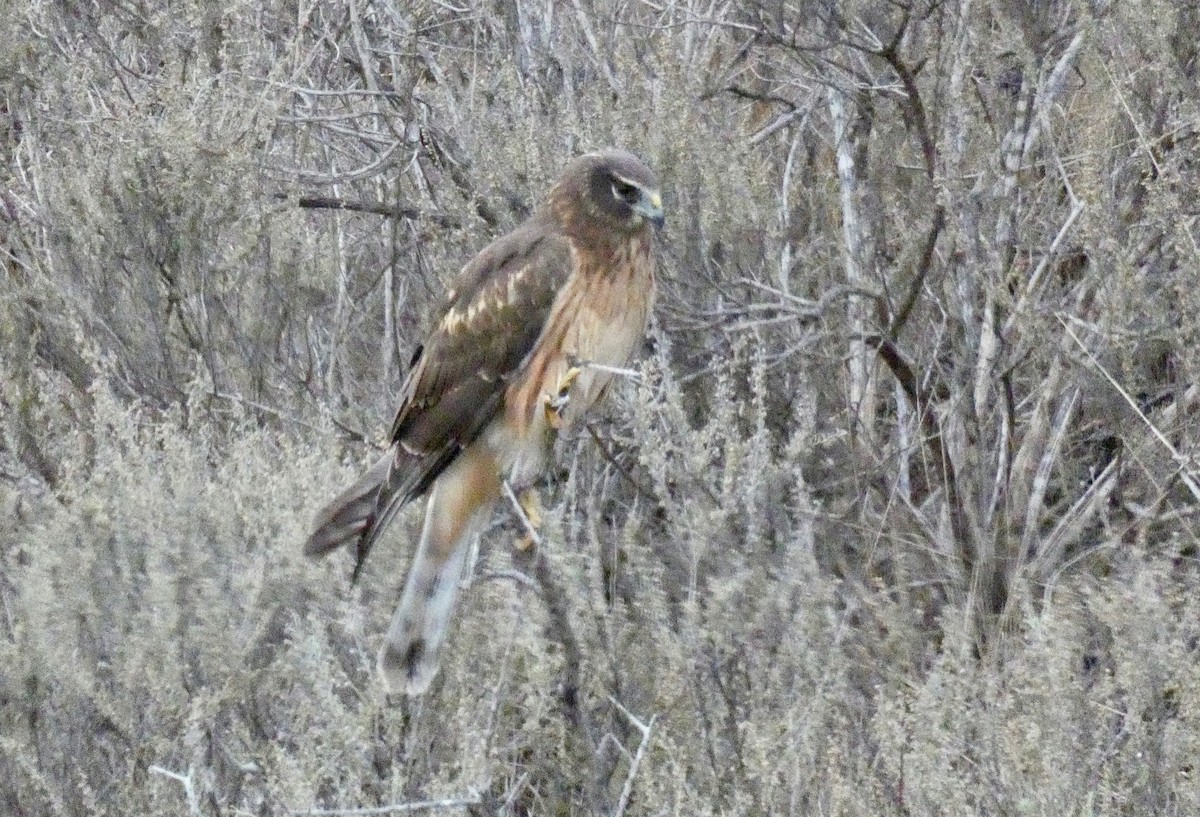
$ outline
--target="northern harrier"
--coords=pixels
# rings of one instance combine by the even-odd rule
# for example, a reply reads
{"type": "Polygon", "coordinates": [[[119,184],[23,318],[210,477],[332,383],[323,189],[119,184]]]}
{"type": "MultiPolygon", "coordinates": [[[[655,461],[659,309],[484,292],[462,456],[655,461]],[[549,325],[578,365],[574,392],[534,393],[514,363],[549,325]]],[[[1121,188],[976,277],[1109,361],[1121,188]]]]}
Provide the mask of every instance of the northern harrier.
{"type": "Polygon", "coordinates": [[[493,242],[462,269],[449,293],[442,317],[418,351],[403,387],[387,453],[357,482],[320,512],[305,551],[318,556],[352,541],[357,545],[356,575],[368,553],[397,512],[413,498],[428,496],[422,533],[403,593],[379,656],[379,668],[390,688],[420,695],[428,687],[438,668],[437,652],[445,636],[471,539],[487,522],[506,481],[517,488],[530,486],[544,468],[556,431],[572,423],[599,398],[612,377],[612,367],[623,365],[643,340],[655,288],[651,225],[663,225],[662,203],[654,173],[629,152],[608,150],[581,156],[569,164],[534,216],[515,230],[493,242]]]}

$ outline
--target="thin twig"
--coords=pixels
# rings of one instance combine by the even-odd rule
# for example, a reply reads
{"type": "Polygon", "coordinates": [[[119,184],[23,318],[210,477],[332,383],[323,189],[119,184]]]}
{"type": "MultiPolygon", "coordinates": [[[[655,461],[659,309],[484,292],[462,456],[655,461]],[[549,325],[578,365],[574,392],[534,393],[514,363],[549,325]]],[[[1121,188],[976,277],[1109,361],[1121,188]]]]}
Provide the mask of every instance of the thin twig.
{"type": "Polygon", "coordinates": [[[508,480],[504,480],[502,484],[505,494],[514,508],[516,514],[522,523],[535,547],[540,548],[542,544],[542,539],[537,529],[529,518],[525,510],[512,488],[508,480]]]}
{"type": "Polygon", "coordinates": [[[652,715],[648,722],[644,722],[635,716],[615,698],[610,695],[609,700],[643,736],[638,747],[630,762],[629,771],[619,798],[617,807],[613,814],[614,817],[622,817],[631,798],[634,781],[649,743],[657,715],[652,715]]]}
{"type": "MultiPolygon", "coordinates": [[[[218,399],[240,404],[287,422],[303,427],[312,431],[321,431],[318,427],[300,418],[287,414],[280,410],[240,395],[215,390],[211,395],[218,399]]],[[[365,438],[350,429],[343,429],[350,433],[355,434],[365,441],[365,438]]]]}
{"type": "Polygon", "coordinates": [[[611,89],[614,94],[620,94],[623,90],[620,83],[607,59],[606,53],[608,49],[601,48],[587,15],[579,0],[571,0],[581,32],[611,89]]]}
{"type": "Polygon", "coordinates": [[[192,777],[192,770],[190,766],[186,775],[174,772],[157,765],[150,765],[147,770],[152,773],[159,774],[177,781],[183,784],[185,795],[188,805],[189,813],[193,815],[200,815],[199,800],[194,788],[192,777]]]}
{"type": "Polygon", "coordinates": [[[586,368],[592,369],[617,376],[628,378],[636,382],[640,382],[643,378],[642,373],[634,369],[618,367],[586,360],[579,360],[576,365],[586,368]]]}
{"type": "Polygon", "coordinates": [[[543,548],[537,548],[533,553],[531,559],[535,579],[541,589],[541,596],[548,614],[545,629],[547,636],[559,644],[562,650],[562,681],[558,688],[558,695],[562,703],[563,713],[570,725],[579,731],[590,743],[594,728],[587,711],[580,703],[579,697],[582,684],[583,651],[572,625],[567,593],[557,580],[543,548]]]}
{"type": "Polygon", "coordinates": [[[535,581],[528,575],[518,570],[495,570],[488,571],[478,576],[477,582],[496,580],[508,580],[512,581],[516,584],[536,591],[538,587],[535,581]]]}
{"type": "MultiPolygon", "coordinates": [[[[1053,589],[1053,583],[1068,545],[1079,541],[1085,525],[1089,523],[1111,495],[1117,485],[1120,472],[1120,458],[1114,458],[1092,481],[1085,491],[1062,515],[1049,534],[1044,538],[1036,558],[1035,569],[1042,579],[1050,585],[1047,589],[1047,600],[1053,589]],[[1050,573],[1051,568],[1055,568],[1055,574],[1050,573]]],[[[1090,552],[1092,548],[1085,548],[1084,552],[1090,552]]]]}
{"type": "Polygon", "coordinates": [[[1062,314],[1055,315],[1068,334],[1083,351],[1089,359],[1132,409],[1158,442],[1168,451],[1178,467],[1180,477],[1196,500],[1200,502],[1200,485],[1190,471],[1194,464],[1190,458],[1183,456],[1158,428],[1150,421],[1136,401],[1118,382],[1108,370],[1074,332],[1062,314]]]}
{"type": "Polygon", "coordinates": [[[396,813],[405,813],[417,811],[450,808],[458,808],[480,804],[480,799],[478,794],[470,797],[394,804],[375,807],[354,808],[346,809],[324,809],[298,810],[288,809],[289,814],[296,815],[351,817],[362,815],[380,815],[396,813]]]}
{"type": "Polygon", "coordinates": [[[1033,552],[1035,534],[1039,531],[1039,521],[1054,465],[1058,462],[1080,393],[1080,389],[1076,387],[1060,403],[1056,412],[1049,439],[1044,446],[1041,457],[1032,479],[1025,502],[1025,518],[1022,534],[1020,556],[1033,552]]]}
{"type": "Polygon", "coordinates": [[[1058,254],[1059,249],[1075,222],[1085,209],[1084,203],[1075,198],[1068,185],[1068,192],[1073,202],[1072,209],[1051,242],[1049,247],[1028,279],[1006,321],[1001,336],[1010,337],[1014,324],[1026,314],[1025,305],[1036,289],[1050,263],[1058,254]]]}
{"type": "MultiPolygon", "coordinates": [[[[413,220],[427,219],[441,226],[456,228],[462,225],[457,219],[441,213],[427,212],[411,204],[387,204],[380,202],[350,200],[326,196],[301,196],[296,200],[299,207],[303,209],[328,209],[371,214],[394,219],[413,220]]],[[[284,200],[291,198],[287,193],[277,193],[274,198],[284,200]]]]}
{"type": "Polygon", "coordinates": [[[657,503],[658,499],[654,492],[637,479],[628,469],[617,460],[615,456],[602,439],[592,423],[588,422],[584,424],[599,449],[603,458],[612,465],[623,478],[640,494],[657,503]]]}

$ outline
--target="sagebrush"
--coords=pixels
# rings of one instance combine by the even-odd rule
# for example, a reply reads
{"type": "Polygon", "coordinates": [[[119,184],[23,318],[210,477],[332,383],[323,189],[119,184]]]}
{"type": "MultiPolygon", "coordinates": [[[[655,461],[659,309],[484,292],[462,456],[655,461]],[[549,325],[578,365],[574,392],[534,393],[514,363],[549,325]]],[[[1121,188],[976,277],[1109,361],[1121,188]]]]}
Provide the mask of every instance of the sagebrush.
{"type": "Polygon", "coordinates": [[[0,250],[0,593],[0,811],[7,814],[281,814],[405,805],[481,814],[1187,815],[1200,812],[1197,525],[1197,216],[1198,12],[1175,2],[969,2],[527,3],[96,3],[0,7],[0,250]],[[406,515],[353,589],[347,562],[308,563],[299,554],[312,513],[368,459],[390,420],[395,389],[451,274],[487,241],[524,219],[569,156],[604,145],[627,146],[655,167],[668,192],[658,310],[640,365],[587,428],[559,442],[542,549],[514,549],[521,528],[502,510],[483,539],[433,693],[417,700],[386,699],[370,667],[417,531],[406,515]]]}

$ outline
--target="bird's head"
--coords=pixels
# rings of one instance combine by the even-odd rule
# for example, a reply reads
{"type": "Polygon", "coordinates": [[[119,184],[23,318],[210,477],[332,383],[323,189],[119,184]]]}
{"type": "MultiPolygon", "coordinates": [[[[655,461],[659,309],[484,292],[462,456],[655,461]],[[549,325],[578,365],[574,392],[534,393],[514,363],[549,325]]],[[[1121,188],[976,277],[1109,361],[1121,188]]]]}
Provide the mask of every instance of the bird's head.
{"type": "Polygon", "coordinates": [[[615,148],[583,155],[571,162],[564,171],[552,194],[556,211],[568,222],[582,218],[596,225],[625,234],[642,231],[648,224],[660,229],[665,223],[662,198],[655,175],[640,159],[628,152],[615,148]]]}

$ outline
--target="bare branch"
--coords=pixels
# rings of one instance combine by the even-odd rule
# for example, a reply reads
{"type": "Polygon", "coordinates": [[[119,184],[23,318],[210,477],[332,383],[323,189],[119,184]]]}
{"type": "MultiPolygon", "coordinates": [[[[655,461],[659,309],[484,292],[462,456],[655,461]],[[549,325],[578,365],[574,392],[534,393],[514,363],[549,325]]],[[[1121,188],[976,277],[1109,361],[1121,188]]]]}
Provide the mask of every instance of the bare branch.
{"type": "Polygon", "coordinates": [[[1200,502],[1200,484],[1194,472],[1196,468],[1195,458],[1184,456],[1150,420],[1145,414],[1135,398],[1124,388],[1075,333],[1069,324],[1066,316],[1060,313],[1056,317],[1070,336],[1134,412],[1157,441],[1170,455],[1177,465],[1180,478],[1195,499],[1200,502]]]}
{"type": "Polygon", "coordinates": [[[534,546],[540,548],[542,544],[542,539],[537,528],[529,517],[524,507],[514,492],[507,478],[502,484],[503,490],[518,518],[534,546]]]}
{"type": "Polygon", "coordinates": [[[637,749],[630,762],[630,766],[613,817],[623,817],[625,811],[631,797],[634,783],[643,758],[650,741],[657,714],[653,715],[648,722],[644,722],[637,718],[616,699],[610,695],[609,700],[641,734],[642,738],[637,749]]]}
{"type": "MultiPolygon", "coordinates": [[[[348,200],[324,196],[300,196],[297,201],[298,206],[305,209],[330,209],[373,214],[391,218],[412,220],[427,219],[443,226],[456,228],[461,226],[457,220],[443,214],[425,212],[415,206],[407,204],[388,205],[381,203],[348,200]]],[[[279,193],[274,197],[283,200],[291,198],[286,194],[279,193]]]]}
{"type": "Polygon", "coordinates": [[[193,771],[190,766],[186,775],[174,772],[157,765],[150,765],[147,771],[170,778],[179,782],[183,785],[189,813],[195,817],[201,815],[199,796],[195,790],[193,782],[193,771]]]}
{"type": "Polygon", "coordinates": [[[338,809],[316,809],[306,810],[288,809],[288,813],[297,817],[364,817],[368,815],[381,815],[431,810],[462,808],[469,806],[478,805],[481,801],[478,795],[470,795],[465,797],[407,803],[402,803],[373,807],[338,809]]]}

